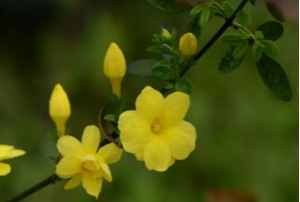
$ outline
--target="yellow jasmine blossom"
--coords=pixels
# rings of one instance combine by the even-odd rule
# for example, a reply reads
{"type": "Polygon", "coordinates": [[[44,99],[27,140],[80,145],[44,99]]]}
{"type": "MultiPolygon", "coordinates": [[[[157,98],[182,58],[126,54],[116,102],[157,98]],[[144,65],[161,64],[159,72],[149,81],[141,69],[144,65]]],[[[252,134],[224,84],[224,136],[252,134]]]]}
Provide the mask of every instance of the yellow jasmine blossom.
{"type": "MultiPolygon", "coordinates": [[[[17,149],[14,149],[14,147],[9,145],[0,145],[0,161],[7,159],[14,158],[25,154],[25,151],[17,149]]],[[[8,164],[0,162],[0,176],[4,176],[10,173],[11,171],[11,166],[8,164]]]]}
{"type": "Polygon", "coordinates": [[[126,72],[126,64],[124,56],[122,52],[119,48],[116,43],[111,43],[106,53],[106,55],[104,61],[104,73],[109,79],[111,83],[113,92],[115,94],[120,98],[121,90],[121,83],[124,76],[126,72]]]}
{"type": "Polygon", "coordinates": [[[197,40],[195,36],[191,33],[186,33],[180,38],[179,45],[179,49],[181,53],[183,61],[188,59],[196,53],[197,49],[197,40]]]}
{"type": "Polygon", "coordinates": [[[137,97],[136,104],[136,110],[126,111],[120,115],[118,126],[120,130],[120,137],[124,150],[130,153],[134,153],[138,160],[145,161],[145,165],[149,170],[164,171],[173,164],[175,160],[182,160],[188,157],[195,147],[196,135],[195,127],[190,123],[183,120],[189,107],[190,101],[189,96],[180,92],[173,93],[164,98],[162,94],[152,88],[147,86],[142,90],[141,94],[137,97]]]}
{"type": "Polygon", "coordinates": [[[167,39],[171,39],[171,35],[168,30],[167,30],[163,28],[161,32],[161,36],[165,37],[167,39]]]}
{"type": "Polygon", "coordinates": [[[66,122],[71,114],[71,110],[69,101],[68,97],[66,93],[60,84],[56,84],[52,92],[49,103],[49,112],[50,116],[55,123],[58,131],[63,134],[65,133],[65,128],[66,122]]]}
{"type": "Polygon", "coordinates": [[[92,125],[85,128],[82,137],[82,142],[80,143],[77,139],[72,136],[67,135],[60,137],[57,143],[57,147],[59,152],[63,157],[57,165],[56,168],[56,174],[61,178],[71,178],[63,188],[67,190],[74,188],[82,183],[87,193],[98,198],[102,186],[103,178],[111,182],[112,178],[110,170],[108,164],[114,163],[118,161],[121,157],[123,150],[118,147],[112,143],[106,145],[102,147],[98,150],[99,145],[100,141],[100,134],[99,129],[95,126],[92,125]]]}

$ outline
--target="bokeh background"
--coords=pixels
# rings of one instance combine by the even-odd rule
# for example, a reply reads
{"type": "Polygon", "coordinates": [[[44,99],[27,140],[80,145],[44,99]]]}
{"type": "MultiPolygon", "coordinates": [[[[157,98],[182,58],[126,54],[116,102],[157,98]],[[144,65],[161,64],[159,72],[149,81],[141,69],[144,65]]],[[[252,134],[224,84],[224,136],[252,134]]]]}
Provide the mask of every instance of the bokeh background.
{"type": "MultiPolygon", "coordinates": [[[[191,18],[188,13],[170,14],[159,11],[145,1],[137,0],[84,0],[0,0],[0,144],[10,144],[27,151],[27,155],[14,159],[8,160],[12,167],[12,171],[8,176],[0,178],[0,201],[5,201],[41,181],[53,173],[55,168],[48,157],[57,155],[56,147],[47,133],[55,128],[48,114],[48,103],[51,91],[56,83],[61,83],[68,94],[72,105],[72,115],[68,123],[73,135],[80,138],[85,125],[96,124],[99,110],[108,100],[105,95],[105,89],[109,87],[109,82],[103,73],[103,61],[105,52],[111,42],[116,42],[123,51],[128,62],[143,59],[158,58],[156,54],[147,53],[146,48],[152,45],[152,35],[160,32],[160,23],[166,23],[178,29],[181,34],[191,18]]],[[[299,75],[298,50],[298,20],[288,18],[284,25],[285,33],[277,42],[282,52],[276,60],[284,67],[292,87],[293,97],[290,102],[282,102],[264,85],[257,72],[250,50],[241,66],[230,74],[223,74],[218,71],[218,63],[229,46],[218,40],[211,48],[186,75],[193,83],[194,89],[191,95],[191,107],[185,119],[196,126],[198,136],[196,149],[185,161],[178,161],[166,172],[161,173],[147,170],[142,162],[137,162],[132,154],[124,153],[120,162],[110,167],[114,178],[112,183],[104,182],[99,201],[127,202],[202,201],[206,190],[220,187],[233,190],[239,190],[253,194],[260,202],[291,202],[298,201],[298,86],[299,75]]],[[[87,195],[81,186],[70,191],[63,191],[64,181],[45,188],[24,200],[24,202],[51,202],[96,201],[93,197],[87,195]]],[[[163,83],[154,78],[127,75],[122,86],[127,92],[127,109],[133,109],[135,98],[146,85],[151,85],[160,90],[163,83]]],[[[263,3],[258,1],[254,8],[250,3],[245,8],[252,17],[252,22],[248,29],[253,30],[265,21],[274,20],[263,3]]],[[[223,23],[223,19],[212,19],[203,29],[199,44],[201,48],[223,23]]],[[[240,0],[232,0],[231,3],[236,6],[240,0]]]]}

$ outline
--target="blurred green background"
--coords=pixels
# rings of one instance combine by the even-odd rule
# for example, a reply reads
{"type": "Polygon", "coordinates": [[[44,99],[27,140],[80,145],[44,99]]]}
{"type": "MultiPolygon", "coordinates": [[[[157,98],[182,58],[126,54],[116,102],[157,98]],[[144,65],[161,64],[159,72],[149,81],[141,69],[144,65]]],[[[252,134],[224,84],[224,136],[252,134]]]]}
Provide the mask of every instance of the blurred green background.
{"type": "MultiPolygon", "coordinates": [[[[54,125],[48,115],[48,102],[55,83],[61,83],[68,94],[72,105],[72,115],[67,124],[74,136],[80,138],[85,125],[96,124],[99,110],[108,100],[105,96],[105,89],[111,85],[103,73],[103,61],[106,50],[111,42],[116,42],[122,50],[128,63],[140,59],[158,58],[145,50],[154,43],[151,41],[153,33],[160,33],[160,23],[166,23],[178,29],[181,34],[191,18],[188,13],[170,14],[159,11],[145,1],[137,0],[120,1],[114,0],[59,0],[23,0],[1,0],[0,6],[0,144],[10,144],[27,151],[27,155],[6,161],[12,165],[12,171],[8,176],[0,178],[0,201],[5,201],[41,181],[53,173],[55,168],[48,156],[57,156],[56,147],[46,133],[54,129],[54,125]]],[[[291,202],[298,201],[298,83],[298,46],[299,42],[298,21],[287,20],[284,24],[285,32],[282,38],[276,41],[282,51],[277,60],[284,68],[292,86],[293,97],[291,102],[282,102],[263,84],[257,71],[250,50],[241,66],[231,74],[223,74],[218,71],[218,63],[229,46],[218,40],[211,48],[186,75],[193,83],[194,89],[191,95],[191,107],[185,119],[196,126],[198,136],[196,149],[186,160],[177,162],[165,172],[161,173],[146,170],[144,163],[136,161],[133,155],[125,153],[120,162],[110,167],[114,179],[112,183],[105,182],[98,201],[135,202],[170,201],[174,202],[193,201],[200,201],[206,189],[221,187],[253,193],[260,202],[291,202]]],[[[34,202],[96,201],[93,197],[87,195],[81,186],[70,191],[63,191],[64,181],[45,188],[23,201],[34,202]]],[[[135,98],[146,85],[151,85],[160,90],[163,83],[153,78],[132,76],[127,75],[122,85],[127,92],[127,109],[133,109],[135,98]]],[[[245,8],[252,16],[251,30],[266,21],[273,19],[262,2],[258,2],[255,7],[249,4],[245,8]]],[[[203,29],[199,44],[201,48],[224,22],[220,19],[212,19],[203,29]]],[[[236,6],[239,0],[231,0],[232,4],[236,6]]]]}

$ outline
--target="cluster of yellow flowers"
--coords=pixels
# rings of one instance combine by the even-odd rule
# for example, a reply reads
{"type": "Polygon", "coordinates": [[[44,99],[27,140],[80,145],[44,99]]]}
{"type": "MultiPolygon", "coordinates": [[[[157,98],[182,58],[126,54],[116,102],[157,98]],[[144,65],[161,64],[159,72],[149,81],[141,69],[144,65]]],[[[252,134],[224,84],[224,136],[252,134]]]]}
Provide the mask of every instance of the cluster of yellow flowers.
{"type": "MultiPolygon", "coordinates": [[[[119,117],[118,124],[119,134],[123,149],[114,143],[110,143],[104,146],[99,148],[101,135],[98,127],[91,125],[85,127],[82,137],[81,142],[71,135],[66,135],[66,123],[71,114],[70,102],[66,93],[60,84],[56,84],[52,92],[49,103],[49,113],[56,126],[58,135],[57,148],[61,156],[56,168],[55,174],[60,178],[69,179],[64,188],[67,190],[75,187],[82,183],[87,193],[98,198],[102,185],[103,180],[112,181],[112,176],[108,165],[119,161],[124,151],[134,154],[139,161],[144,161],[147,169],[161,172],[166,170],[174,164],[175,160],[182,160],[188,157],[191,152],[195,149],[196,133],[195,127],[191,124],[183,120],[189,107],[190,100],[188,95],[180,92],[173,93],[164,98],[161,93],[149,86],[144,88],[136,100],[136,110],[131,110],[123,112],[119,117]]],[[[109,79],[112,87],[112,91],[120,100],[121,96],[121,83],[126,72],[126,63],[122,52],[115,43],[111,43],[107,51],[104,62],[104,73],[109,79]]],[[[197,41],[193,34],[187,33],[180,40],[180,44],[179,48],[183,59],[187,59],[194,55],[197,48],[197,41]]],[[[0,161],[26,154],[23,150],[14,149],[14,146],[4,145],[0,145],[0,161]]],[[[7,175],[11,170],[10,165],[4,163],[0,163],[0,176],[7,175]]],[[[162,30],[162,35],[168,38],[171,34],[166,30],[162,30]]]]}

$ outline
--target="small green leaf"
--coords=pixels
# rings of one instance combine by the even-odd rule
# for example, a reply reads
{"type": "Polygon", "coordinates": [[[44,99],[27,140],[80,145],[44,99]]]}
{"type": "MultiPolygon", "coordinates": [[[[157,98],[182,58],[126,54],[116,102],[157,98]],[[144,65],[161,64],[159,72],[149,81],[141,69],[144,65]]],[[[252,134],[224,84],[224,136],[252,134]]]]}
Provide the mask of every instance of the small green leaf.
{"type": "Polygon", "coordinates": [[[256,64],[258,71],[266,86],[278,97],[282,100],[285,101],[290,101],[292,97],[292,93],[289,81],[284,71],[279,63],[278,63],[273,59],[263,54],[261,58],[256,64]]]}
{"type": "Polygon", "coordinates": [[[270,57],[277,57],[279,54],[279,48],[275,42],[268,40],[262,40],[260,41],[263,46],[264,44],[264,48],[262,50],[264,53],[270,57]]]}
{"type": "Polygon", "coordinates": [[[245,56],[246,52],[248,48],[248,40],[246,39],[242,41],[235,47],[235,48],[233,52],[233,58],[235,59],[239,59],[245,56]]]}
{"type": "Polygon", "coordinates": [[[267,8],[272,16],[277,20],[281,22],[285,22],[284,15],[283,17],[283,12],[281,11],[279,7],[275,7],[271,2],[268,3],[267,1],[266,4],[267,8]]]}
{"type": "Polygon", "coordinates": [[[152,74],[152,69],[154,65],[158,62],[158,60],[150,59],[146,59],[144,60],[140,60],[127,64],[127,68],[126,69],[127,73],[130,74],[140,76],[151,76],[152,74]]]}
{"type": "Polygon", "coordinates": [[[146,0],[147,2],[151,4],[158,9],[165,12],[174,13],[178,13],[187,11],[187,9],[171,1],[167,0],[146,0]]]}
{"type": "Polygon", "coordinates": [[[205,4],[200,4],[194,7],[190,12],[191,15],[195,15],[199,13],[205,8],[207,7],[207,4],[203,3],[205,4]]]}
{"type": "Polygon", "coordinates": [[[260,44],[255,43],[254,45],[253,43],[252,49],[253,53],[253,57],[256,63],[261,57],[262,55],[262,49],[260,45],[260,44]]]}
{"type": "Polygon", "coordinates": [[[255,5],[256,0],[249,0],[252,5],[255,5]]]}
{"type": "Polygon", "coordinates": [[[257,40],[261,40],[264,39],[264,36],[262,31],[255,31],[255,36],[257,40]]]}
{"type": "Polygon", "coordinates": [[[50,132],[48,132],[49,137],[51,138],[54,143],[57,143],[59,137],[58,132],[56,129],[50,132]]]}
{"type": "Polygon", "coordinates": [[[219,71],[223,73],[228,73],[234,70],[239,66],[240,66],[244,58],[244,56],[238,59],[234,59],[233,56],[233,52],[235,48],[235,46],[232,46],[226,53],[219,64],[219,71]]]}
{"type": "Polygon", "coordinates": [[[118,103],[119,99],[117,95],[113,93],[111,89],[106,89],[105,94],[106,92],[106,95],[111,102],[115,104],[118,103]]]}
{"type": "Polygon", "coordinates": [[[186,30],[186,33],[191,32],[189,33],[193,33],[196,38],[200,37],[201,33],[201,27],[199,25],[199,16],[196,16],[193,20],[189,22],[186,30]]]}
{"type": "Polygon", "coordinates": [[[162,46],[152,46],[148,48],[147,49],[148,52],[152,52],[162,54],[167,54],[168,53],[164,47],[162,46]]]}
{"type": "Polygon", "coordinates": [[[228,17],[230,17],[234,12],[234,10],[230,3],[228,1],[224,1],[222,5],[224,10],[224,14],[228,17]]]}
{"type": "Polygon", "coordinates": [[[248,33],[245,31],[241,29],[238,29],[236,33],[238,35],[239,35],[244,38],[249,38],[249,33],[248,33]]]}
{"type": "Polygon", "coordinates": [[[270,21],[260,25],[256,30],[258,31],[262,31],[264,35],[264,39],[269,40],[275,41],[277,40],[283,35],[284,29],[281,23],[274,21],[270,21]]]}
{"type": "Polygon", "coordinates": [[[210,16],[210,12],[211,12],[209,7],[205,7],[202,11],[199,19],[199,25],[202,26],[209,20],[210,16]]]}
{"type": "Polygon", "coordinates": [[[154,68],[153,66],[152,75],[153,75],[162,80],[167,80],[171,79],[172,75],[171,64],[169,61],[162,60],[164,61],[161,61],[155,64],[154,68]]]}
{"type": "Polygon", "coordinates": [[[174,88],[174,84],[173,84],[169,82],[165,82],[163,86],[163,88],[168,89],[168,90],[174,88]]]}
{"type": "Polygon", "coordinates": [[[221,39],[222,39],[223,42],[228,43],[232,45],[236,45],[238,44],[243,40],[245,39],[241,36],[234,33],[225,33],[227,34],[223,34],[221,39]]]}
{"type": "Polygon", "coordinates": [[[237,23],[238,23],[243,26],[246,26],[250,24],[251,23],[251,19],[249,14],[243,10],[242,10],[238,12],[236,16],[236,19],[237,23]]]}
{"type": "Polygon", "coordinates": [[[180,78],[175,84],[175,90],[178,92],[182,92],[188,94],[190,94],[192,91],[192,83],[186,78],[180,78]]]}
{"type": "Polygon", "coordinates": [[[117,122],[117,118],[116,115],[112,114],[108,114],[104,116],[104,120],[107,120],[105,121],[116,123],[117,122]]]}

